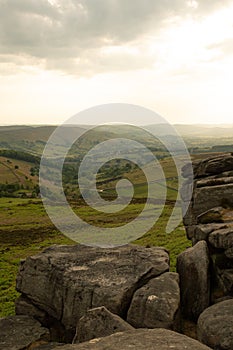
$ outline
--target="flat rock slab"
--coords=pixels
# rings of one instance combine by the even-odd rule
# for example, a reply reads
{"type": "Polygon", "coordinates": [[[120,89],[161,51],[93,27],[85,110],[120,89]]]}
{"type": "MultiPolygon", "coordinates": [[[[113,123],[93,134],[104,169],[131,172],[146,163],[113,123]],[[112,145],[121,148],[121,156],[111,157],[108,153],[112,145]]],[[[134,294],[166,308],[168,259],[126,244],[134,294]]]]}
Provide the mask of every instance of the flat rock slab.
{"type": "Polygon", "coordinates": [[[25,295],[30,302],[49,315],[58,320],[64,325],[66,330],[74,334],[78,320],[90,309],[101,306],[105,306],[110,311],[121,316],[126,316],[134,292],[145,284],[151,279],[169,270],[169,259],[168,252],[164,249],[155,247],[147,248],[134,245],[128,245],[111,249],[95,248],[82,245],[76,245],[72,246],[52,246],[41,253],[30,257],[21,263],[20,269],[17,278],[17,290],[25,295]]]}
{"type": "Polygon", "coordinates": [[[104,337],[118,332],[129,331],[135,329],[118,316],[112,313],[104,307],[99,307],[94,309],[89,310],[86,315],[85,315],[79,320],[76,331],[76,335],[73,341],[74,344],[84,342],[95,338],[104,337]]]}
{"type": "Polygon", "coordinates": [[[144,286],[135,292],[134,296],[127,315],[127,321],[136,328],[166,328],[175,329],[177,320],[176,319],[180,304],[179,274],[169,272],[151,280],[144,286]]]}
{"type": "Polygon", "coordinates": [[[193,339],[175,332],[163,329],[141,329],[130,332],[117,333],[113,335],[104,338],[94,339],[89,342],[87,342],[75,345],[66,345],[63,347],[55,348],[55,350],[109,350],[107,349],[116,350],[175,350],[210,350],[210,348],[193,339]]]}
{"type": "Polygon", "coordinates": [[[31,317],[22,315],[23,316],[12,316],[0,319],[0,350],[23,350],[27,349],[31,345],[35,343],[39,344],[40,342],[49,341],[49,332],[47,328],[42,327],[40,323],[31,317]]]}
{"type": "Polygon", "coordinates": [[[195,164],[194,169],[194,174],[195,178],[203,177],[207,176],[220,174],[225,172],[232,171],[233,169],[233,156],[229,154],[225,155],[223,155],[209,158],[195,164]]]}
{"type": "Polygon", "coordinates": [[[233,185],[232,183],[230,184],[221,185],[215,186],[210,186],[198,188],[195,188],[193,196],[193,213],[194,213],[196,217],[212,208],[220,206],[224,204],[223,202],[230,202],[231,199],[232,201],[233,193],[233,185]]]}
{"type": "Polygon", "coordinates": [[[212,232],[220,229],[224,229],[228,228],[227,224],[211,223],[209,224],[200,224],[195,226],[194,235],[194,237],[196,241],[200,241],[203,240],[208,241],[208,237],[212,232]]]}
{"type": "Polygon", "coordinates": [[[198,338],[200,341],[214,349],[223,350],[233,350],[233,299],[220,302],[206,309],[200,316],[198,320],[198,338]]]}

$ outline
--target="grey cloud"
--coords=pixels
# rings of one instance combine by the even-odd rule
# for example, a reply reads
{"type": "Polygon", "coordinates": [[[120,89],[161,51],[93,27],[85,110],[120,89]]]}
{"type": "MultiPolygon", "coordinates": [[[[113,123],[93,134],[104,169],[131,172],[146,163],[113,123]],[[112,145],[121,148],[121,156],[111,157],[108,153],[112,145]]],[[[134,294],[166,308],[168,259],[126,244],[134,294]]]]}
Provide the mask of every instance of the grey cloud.
{"type": "Polygon", "coordinates": [[[14,55],[19,58],[18,62],[20,66],[20,56],[26,56],[30,65],[31,58],[45,61],[47,69],[59,69],[74,73],[76,69],[85,73],[85,68],[88,72],[95,71],[109,71],[117,69],[122,70],[124,66],[128,69],[143,68],[151,64],[151,59],[140,53],[137,59],[129,54],[115,55],[110,62],[109,56],[103,57],[100,49],[108,45],[126,45],[141,38],[147,33],[159,31],[163,25],[164,20],[174,15],[183,17],[189,14],[200,16],[228,3],[228,0],[207,0],[199,1],[199,7],[195,9],[190,8],[185,0],[58,0],[52,5],[48,0],[0,0],[0,59],[5,55],[14,55]]]}

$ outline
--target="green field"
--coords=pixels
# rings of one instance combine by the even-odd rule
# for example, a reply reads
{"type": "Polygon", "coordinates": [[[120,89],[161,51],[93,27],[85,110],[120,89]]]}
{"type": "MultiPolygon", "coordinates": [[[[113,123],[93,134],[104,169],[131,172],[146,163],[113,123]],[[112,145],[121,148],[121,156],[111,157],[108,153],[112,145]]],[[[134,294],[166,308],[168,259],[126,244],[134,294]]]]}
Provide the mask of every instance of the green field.
{"type": "MultiPolygon", "coordinates": [[[[56,230],[45,213],[43,206],[40,200],[17,199],[0,198],[0,249],[1,253],[0,258],[0,316],[4,316],[14,314],[14,303],[17,293],[15,290],[15,281],[20,260],[37,253],[52,244],[73,244],[73,242],[56,230]]],[[[171,269],[175,271],[176,256],[187,247],[191,244],[186,238],[182,225],[173,232],[169,234],[164,233],[166,225],[172,207],[166,206],[162,216],[151,230],[143,237],[134,242],[141,245],[165,246],[170,252],[171,264],[171,269]]],[[[85,207],[79,207],[79,213],[84,217],[88,217],[89,222],[96,224],[99,220],[97,216],[93,215],[92,210],[85,207]]],[[[127,219],[142,209],[143,204],[131,204],[127,219]]],[[[118,216],[117,224],[126,221],[126,212],[122,216],[118,216]]],[[[104,223],[106,225],[111,224],[112,228],[116,223],[106,219],[104,223]]]]}
{"type": "MultiPolygon", "coordinates": [[[[38,252],[53,244],[77,244],[58,231],[50,220],[38,195],[38,158],[41,154],[45,144],[54,127],[12,127],[6,128],[0,127],[0,150],[9,152],[4,155],[0,153],[0,291],[0,317],[14,314],[14,302],[18,295],[15,289],[15,282],[20,260],[38,252]],[[15,155],[11,147],[19,153],[15,155]],[[25,154],[21,152],[31,152],[25,154]]],[[[106,214],[93,209],[86,205],[80,194],[77,184],[77,170],[83,154],[97,143],[116,136],[112,130],[100,128],[94,138],[92,133],[85,139],[81,139],[79,143],[74,145],[64,165],[63,182],[64,191],[67,199],[75,213],[84,221],[96,227],[113,228],[123,226],[127,223],[132,221],[144,210],[148,192],[148,185],[142,169],[125,160],[117,160],[102,167],[98,173],[97,182],[97,188],[101,197],[110,203],[117,197],[116,186],[119,179],[128,179],[134,186],[134,193],[133,198],[128,206],[115,214],[106,214]]],[[[170,263],[172,272],[176,270],[176,256],[192,244],[187,239],[182,222],[172,233],[166,233],[166,227],[178,195],[178,186],[177,173],[172,160],[164,149],[157,144],[153,144],[152,138],[127,128],[126,133],[144,143],[159,157],[161,166],[166,178],[166,184],[161,179],[159,174],[149,163],[156,185],[156,200],[151,202],[139,223],[143,225],[143,220],[147,220],[152,214],[161,210],[160,201],[166,189],[166,204],[159,218],[151,229],[144,236],[131,243],[147,246],[163,246],[170,251],[170,263]]],[[[214,141],[208,137],[193,137],[187,134],[186,138],[187,144],[196,149],[192,158],[197,159],[210,157],[211,145],[220,144],[219,134],[214,141]]],[[[127,197],[129,189],[125,188],[122,195],[127,197]]],[[[66,131],[64,138],[68,139],[70,130],[66,131]]],[[[101,154],[98,161],[105,159],[101,154]]],[[[87,188],[89,187],[88,176],[87,172],[87,188]]],[[[50,177],[53,179],[53,169],[50,177]]],[[[225,144],[230,143],[230,138],[225,144]]]]}
{"type": "MultiPolygon", "coordinates": [[[[0,249],[1,253],[0,258],[0,317],[3,316],[14,314],[14,302],[18,295],[15,289],[15,282],[20,260],[37,253],[46,247],[55,244],[73,244],[75,243],[59,232],[54,226],[47,215],[40,199],[36,198],[31,199],[27,198],[0,198],[0,249]]],[[[166,226],[171,214],[177,194],[177,182],[173,176],[171,180],[172,171],[169,160],[165,160],[163,166],[165,171],[169,176],[168,180],[169,188],[167,192],[167,203],[164,208],[160,217],[153,227],[142,237],[131,243],[147,246],[162,246],[168,249],[170,253],[170,260],[171,270],[175,272],[176,266],[176,256],[191,244],[187,239],[182,223],[172,233],[165,233],[166,226]]],[[[89,207],[81,200],[75,201],[70,200],[70,203],[75,213],[79,215],[83,220],[94,226],[103,227],[117,227],[133,220],[143,209],[145,204],[146,186],[144,177],[139,175],[138,171],[127,174],[127,176],[131,181],[135,180],[135,192],[134,199],[126,209],[121,211],[116,214],[104,214],[89,207]]],[[[106,184],[106,196],[107,200],[114,198],[116,179],[106,184]]],[[[152,204],[148,211],[145,215],[144,219],[153,212],[161,209],[159,204],[152,204]]]]}
{"type": "MultiPolygon", "coordinates": [[[[36,198],[31,199],[27,198],[0,198],[0,249],[1,253],[0,258],[0,316],[14,314],[14,303],[17,293],[15,290],[15,281],[20,260],[25,258],[30,255],[35,254],[51,244],[75,244],[58,231],[54,226],[47,215],[41,200],[36,198]]],[[[145,203],[145,197],[147,193],[147,188],[144,177],[140,171],[136,170],[137,171],[125,174],[131,181],[136,182],[134,199],[127,208],[116,214],[104,214],[89,207],[81,200],[75,201],[69,201],[74,211],[85,221],[92,225],[103,227],[117,227],[133,220],[143,210],[145,203]]],[[[152,229],[143,237],[134,242],[141,245],[164,246],[170,251],[171,265],[171,269],[175,271],[176,256],[187,247],[191,243],[187,240],[182,224],[173,232],[169,234],[165,233],[166,225],[171,213],[177,193],[177,185],[175,180],[169,180],[172,188],[168,190],[167,196],[170,201],[165,207],[161,216],[152,229]]],[[[115,190],[116,180],[114,179],[105,185],[100,185],[106,192],[107,199],[111,199],[116,195],[115,190]]],[[[168,175],[171,175],[170,161],[165,160],[163,165],[168,175]]],[[[150,210],[160,210],[160,206],[152,203],[150,210]]],[[[21,168],[23,163],[17,162],[21,168]]],[[[150,211],[144,215],[150,215],[150,211]]]]}

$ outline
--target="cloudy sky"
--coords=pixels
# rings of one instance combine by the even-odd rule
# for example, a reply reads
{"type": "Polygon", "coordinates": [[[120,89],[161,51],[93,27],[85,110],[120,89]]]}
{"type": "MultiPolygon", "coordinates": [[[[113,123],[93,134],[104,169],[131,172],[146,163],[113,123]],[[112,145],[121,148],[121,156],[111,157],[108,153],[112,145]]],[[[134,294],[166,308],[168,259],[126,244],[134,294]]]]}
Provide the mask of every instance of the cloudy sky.
{"type": "Polygon", "coordinates": [[[233,0],[72,0],[0,0],[0,124],[20,124],[61,123],[71,116],[82,110],[96,105],[113,102],[122,102],[140,105],[154,110],[172,123],[233,123],[233,0]]]}

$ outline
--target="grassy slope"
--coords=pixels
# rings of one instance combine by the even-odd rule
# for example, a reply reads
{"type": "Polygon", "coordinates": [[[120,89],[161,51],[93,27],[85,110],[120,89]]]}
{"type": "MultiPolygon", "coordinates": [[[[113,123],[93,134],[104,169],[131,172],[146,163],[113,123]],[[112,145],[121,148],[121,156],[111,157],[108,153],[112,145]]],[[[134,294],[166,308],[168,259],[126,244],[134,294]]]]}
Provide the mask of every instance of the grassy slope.
{"type": "MultiPolygon", "coordinates": [[[[15,289],[15,281],[20,260],[25,258],[40,251],[45,247],[55,243],[61,244],[73,244],[73,242],[56,230],[47,216],[40,200],[0,198],[0,311],[0,317],[14,313],[14,301],[17,296],[15,289]]],[[[187,240],[183,226],[181,225],[170,234],[164,232],[172,210],[172,201],[176,200],[177,192],[177,186],[176,175],[170,159],[166,159],[161,162],[164,172],[167,178],[168,190],[167,197],[171,202],[164,208],[163,213],[152,229],[144,236],[136,241],[135,244],[146,245],[163,246],[170,251],[171,269],[175,271],[176,256],[188,246],[190,246],[190,242],[187,240]]],[[[130,204],[127,210],[122,212],[116,216],[110,215],[102,215],[85,206],[79,206],[74,208],[82,218],[92,224],[107,227],[115,227],[128,221],[133,219],[142,210],[144,205],[140,200],[145,198],[147,187],[145,178],[139,170],[125,175],[135,184],[135,195],[136,201],[130,204]]],[[[12,159],[10,165],[5,158],[0,158],[0,182],[19,182],[25,184],[26,181],[37,183],[38,177],[31,177],[30,170],[32,164],[25,162],[12,159]],[[16,164],[19,168],[15,169],[16,164]]],[[[116,195],[115,190],[116,180],[113,179],[105,185],[99,187],[110,197],[116,195]]],[[[35,139],[34,130],[31,130],[30,137],[33,141],[35,139]]],[[[39,139],[43,139],[41,134],[39,139]]],[[[203,158],[208,155],[202,155],[203,158]]],[[[160,196],[159,190],[157,195],[160,196]]]]}
{"type": "MultiPolygon", "coordinates": [[[[40,200],[0,198],[0,249],[1,253],[0,258],[0,317],[14,313],[14,301],[18,294],[15,290],[15,281],[17,273],[19,261],[30,255],[35,254],[40,251],[45,247],[55,243],[73,244],[73,242],[56,230],[48,217],[40,200]]],[[[171,265],[171,269],[175,271],[176,256],[191,244],[187,240],[182,226],[178,227],[175,231],[169,234],[165,233],[165,228],[172,209],[172,205],[167,205],[164,210],[160,218],[154,226],[146,235],[135,242],[136,244],[147,245],[164,246],[170,251],[171,265]]],[[[133,219],[143,210],[144,204],[137,201],[129,205],[127,209],[115,215],[103,215],[86,206],[75,206],[74,209],[83,219],[94,225],[109,227],[115,227],[133,219]]],[[[144,177],[138,174],[130,173],[129,178],[137,182],[136,188],[136,198],[142,198],[145,196],[145,181],[144,177]]],[[[168,191],[168,197],[174,201],[177,193],[174,185],[174,190],[168,191]]],[[[167,168],[167,173],[171,176],[171,171],[169,161],[166,161],[163,166],[167,168]]],[[[110,192],[114,190],[115,181],[108,184],[110,192]]],[[[156,205],[151,208],[156,211],[156,205]]],[[[19,164],[19,169],[24,165],[19,164]]]]}
{"type": "Polygon", "coordinates": [[[38,183],[38,177],[36,176],[31,176],[30,169],[35,166],[35,164],[20,160],[13,159],[0,156],[0,183],[17,183],[21,185],[25,185],[25,186],[34,184],[38,183]]]}

